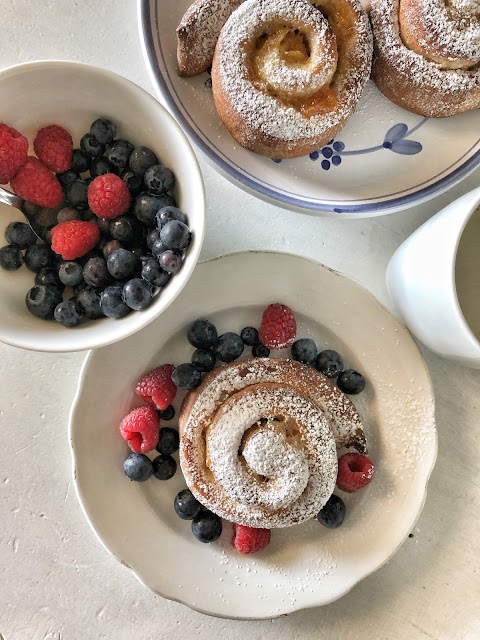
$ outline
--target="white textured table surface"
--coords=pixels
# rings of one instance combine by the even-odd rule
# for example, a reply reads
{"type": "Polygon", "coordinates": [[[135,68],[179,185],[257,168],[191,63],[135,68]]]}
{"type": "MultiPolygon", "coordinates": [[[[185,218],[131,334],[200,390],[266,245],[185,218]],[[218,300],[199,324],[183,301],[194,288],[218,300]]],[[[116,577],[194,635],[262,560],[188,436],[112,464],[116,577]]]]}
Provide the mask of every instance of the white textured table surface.
{"type": "MultiPolygon", "coordinates": [[[[375,640],[478,640],[480,636],[480,508],[480,439],[477,434],[480,382],[480,373],[451,364],[425,352],[436,390],[440,456],[431,479],[426,506],[413,533],[389,564],[361,583],[343,599],[328,606],[268,622],[233,622],[210,618],[154,596],[102,548],[82,516],[72,485],[66,421],[83,354],[48,355],[24,352],[0,344],[0,525],[0,640],[152,639],[217,638],[240,640],[247,636],[256,640],[370,639],[375,640]]],[[[361,281],[385,304],[389,303],[384,281],[385,268],[394,250],[411,232],[439,208],[480,183],[479,171],[447,194],[424,206],[396,215],[367,220],[347,221],[314,218],[286,212],[252,198],[223,180],[200,158],[207,188],[209,213],[204,258],[239,249],[262,248],[290,251],[312,257],[361,281]]],[[[134,0],[14,0],[0,0],[3,25],[0,67],[35,59],[68,58],[107,67],[152,90],[140,50],[134,0]]]]}

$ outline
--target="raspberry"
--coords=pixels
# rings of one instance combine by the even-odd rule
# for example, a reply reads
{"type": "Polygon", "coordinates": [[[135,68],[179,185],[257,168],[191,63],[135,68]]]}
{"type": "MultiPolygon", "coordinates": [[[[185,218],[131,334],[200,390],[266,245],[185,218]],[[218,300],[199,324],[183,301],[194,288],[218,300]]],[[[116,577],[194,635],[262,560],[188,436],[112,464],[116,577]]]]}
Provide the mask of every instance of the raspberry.
{"type": "Polygon", "coordinates": [[[350,493],[355,492],[365,486],[371,481],[374,471],[374,466],[372,461],[366,456],[356,453],[347,453],[339,458],[338,463],[337,485],[340,490],[350,493]]]}
{"type": "Polygon", "coordinates": [[[27,139],[15,129],[4,124],[0,124],[0,184],[5,184],[9,182],[26,162],[29,144],[27,139]]]}
{"type": "Polygon", "coordinates": [[[34,149],[37,156],[51,171],[59,173],[67,171],[70,167],[72,161],[73,143],[71,135],[64,129],[56,125],[50,125],[39,130],[34,141],[34,149]]]}
{"type": "Polygon", "coordinates": [[[232,544],[239,553],[246,554],[254,553],[263,549],[269,544],[271,536],[271,532],[269,529],[253,528],[246,526],[234,524],[233,527],[233,533],[232,544]]]}
{"type": "Polygon", "coordinates": [[[159,432],[159,419],[156,410],[150,406],[145,406],[132,410],[128,415],[124,417],[120,425],[120,432],[122,436],[127,442],[131,450],[136,453],[147,453],[155,448],[158,442],[159,432]]]}
{"type": "Polygon", "coordinates": [[[131,204],[131,196],[128,188],[125,182],[113,173],[109,173],[96,177],[90,184],[88,190],[88,203],[90,208],[98,217],[112,219],[117,217],[127,212],[131,204]]]}
{"type": "Polygon", "coordinates": [[[10,182],[12,188],[17,195],[23,199],[44,207],[52,208],[61,204],[63,197],[62,187],[57,179],[39,159],[29,156],[25,163],[10,182]]]}
{"type": "Polygon", "coordinates": [[[137,384],[135,391],[144,401],[160,410],[165,410],[173,401],[176,395],[177,389],[171,378],[172,374],[174,370],[174,366],[170,364],[165,364],[151,371],[142,377],[137,384]]]}
{"type": "Polygon", "coordinates": [[[259,331],[259,337],[262,344],[271,349],[280,349],[289,347],[293,344],[296,334],[296,321],[292,311],[286,305],[280,304],[270,304],[264,311],[259,331]]]}
{"type": "Polygon", "coordinates": [[[54,252],[62,256],[63,260],[73,260],[83,256],[95,246],[100,237],[100,232],[96,223],[76,220],[72,220],[57,225],[51,230],[52,248],[54,252]]]}

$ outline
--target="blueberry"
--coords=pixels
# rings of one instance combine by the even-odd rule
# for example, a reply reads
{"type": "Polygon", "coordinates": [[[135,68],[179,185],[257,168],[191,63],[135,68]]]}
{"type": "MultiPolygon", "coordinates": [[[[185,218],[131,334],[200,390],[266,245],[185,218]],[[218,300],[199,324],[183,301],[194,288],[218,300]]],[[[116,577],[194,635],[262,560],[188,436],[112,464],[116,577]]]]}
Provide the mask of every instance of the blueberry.
{"type": "Polygon", "coordinates": [[[174,206],[163,206],[157,213],[155,218],[155,222],[157,229],[161,229],[163,225],[167,223],[172,220],[176,220],[181,222],[187,224],[188,220],[186,215],[181,210],[174,206]]]}
{"type": "Polygon", "coordinates": [[[67,286],[74,287],[78,285],[83,282],[83,270],[81,265],[76,262],[72,261],[68,261],[61,263],[58,274],[60,282],[67,286]]]}
{"type": "Polygon", "coordinates": [[[332,379],[338,376],[343,370],[344,364],[340,355],[335,350],[325,350],[320,352],[316,360],[316,369],[328,378],[332,379]]]}
{"type": "Polygon", "coordinates": [[[6,245],[0,249],[0,266],[4,269],[9,271],[13,271],[19,269],[22,265],[24,261],[24,257],[20,249],[16,246],[6,245]]]}
{"type": "Polygon", "coordinates": [[[141,224],[136,218],[129,216],[120,216],[110,222],[110,234],[112,238],[126,244],[133,244],[141,238],[141,232],[140,228],[141,224]]]}
{"type": "Polygon", "coordinates": [[[174,500],[174,508],[176,513],[181,519],[188,520],[193,520],[203,509],[202,505],[197,500],[189,489],[184,489],[177,494],[174,500]]]}
{"type": "Polygon", "coordinates": [[[192,532],[199,541],[205,543],[210,543],[218,539],[222,532],[222,519],[217,515],[207,510],[203,510],[195,516],[192,522],[192,532]]]}
{"type": "Polygon", "coordinates": [[[110,253],[107,259],[107,268],[111,275],[117,280],[129,279],[134,275],[139,266],[139,260],[129,251],[125,249],[116,249],[110,253]]]}
{"type": "Polygon", "coordinates": [[[160,239],[160,234],[158,230],[152,230],[148,232],[146,240],[147,246],[149,249],[153,249],[152,248],[153,243],[160,239]]]}
{"type": "Polygon", "coordinates": [[[56,307],[62,300],[62,291],[53,285],[37,285],[28,291],[25,301],[27,308],[32,314],[39,318],[44,319],[52,318],[56,307]]]}
{"type": "Polygon", "coordinates": [[[107,260],[111,253],[116,250],[118,249],[122,249],[123,247],[121,243],[119,241],[115,240],[109,240],[104,246],[102,250],[103,255],[105,259],[106,260],[107,260]]]}
{"type": "Polygon", "coordinates": [[[165,248],[178,251],[185,249],[189,243],[191,238],[191,233],[189,228],[183,223],[177,220],[171,220],[162,227],[160,233],[160,239],[165,248]]]}
{"type": "Polygon", "coordinates": [[[232,362],[241,356],[244,350],[244,344],[241,338],[238,334],[231,332],[227,332],[219,337],[215,349],[216,357],[223,362],[232,362]]]}
{"type": "Polygon", "coordinates": [[[175,177],[171,170],[159,164],[152,166],[145,172],[144,181],[148,190],[159,194],[170,191],[175,186],[175,177]]]}
{"type": "Polygon", "coordinates": [[[22,222],[12,222],[7,227],[5,231],[5,237],[8,243],[25,250],[30,245],[36,244],[37,237],[30,225],[22,222]]]}
{"type": "Polygon", "coordinates": [[[81,220],[82,218],[80,212],[74,209],[69,207],[65,207],[58,212],[57,216],[57,220],[58,224],[74,220],[81,220]]]}
{"type": "Polygon", "coordinates": [[[291,354],[293,359],[304,364],[312,364],[315,362],[317,355],[317,350],[315,342],[311,339],[307,338],[302,338],[294,342],[291,348],[291,354]]]}
{"type": "Polygon", "coordinates": [[[111,282],[111,278],[107,268],[106,261],[100,257],[93,257],[88,260],[83,269],[83,278],[87,284],[95,288],[104,288],[111,282]]]}
{"type": "Polygon", "coordinates": [[[215,366],[216,360],[216,356],[212,351],[203,349],[196,349],[192,356],[191,361],[194,366],[198,369],[203,372],[207,372],[212,370],[215,366]]]}
{"type": "Polygon", "coordinates": [[[156,194],[142,193],[135,199],[133,211],[136,217],[145,224],[151,227],[155,226],[156,215],[158,211],[164,207],[175,205],[175,201],[169,194],[155,195],[156,194]]]}
{"type": "Polygon", "coordinates": [[[89,171],[91,164],[91,158],[85,153],[80,149],[74,149],[72,155],[72,160],[71,165],[69,170],[74,173],[78,175],[85,172],[89,171]]]}
{"type": "Polygon", "coordinates": [[[74,207],[83,208],[87,208],[88,204],[88,186],[86,181],[79,179],[77,179],[68,185],[65,190],[65,198],[68,203],[74,207]]]}
{"type": "Polygon", "coordinates": [[[54,315],[55,320],[60,324],[66,327],[73,327],[78,325],[82,319],[82,311],[78,302],[74,300],[61,301],[55,308],[54,315]]]}
{"type": "Polygon", "coordinates": [[[150,459],[145,454],[131,453],[124,462],[123,467],[125,475],[132,481],[143,482],[149,479],[153,472],[153,465],[150,459]]]}
{"type": "Polygon", "coordinates": [[[187,338],[191,345],[197,348],[206,349],[212,348],[216,345],[217,339],[217,329],[212,323],[205,319],[196,319],[187,331],[187,338]]]}
{"type": "Polygon", "coordinates": [[[105,145],[109,144],[113,141],[116,136],[116,125],[108,119],[104,118],[99,118],[93,122],[90,128],[90,134],[94,136],[101,144],[105,145]]]}
{"type": "Polygon", "coordinates": [[[177,451],[179,447],[179,435],[178,431],[172,428],[168,427],[164,427],[160,429],[159,436],[159,440],[155,450],[164,455],[170,455],[177,451]]]}
{"type": "Polygon", "coordinates": [[[201,373],[192,363],[185,363],[176,367],[172,375],[172,379],[177,387],[186,390],[195,388],[201,383],[201,373]]]}
{"type": "Polygon", "coordinates": [[[117,169],[123,169],[128,166],[129,159],[133,151],[133,145],[129,142],[121,138],[110,143],[105,150],[105,158],[117,169]]]}
{"type": "Polygon", "coordinates": [[[122,179],[125,183],[130,191],[131,195],[138,195],[142,191],[143,187],[143,180],[142,176],[137,175],[132,171],[127,171],[122,174],[122,179]]]}
{"type": "Polygon", "coordinates": [[[336,495],[332,495],[316,517],[318,522],[328,528],[337,528],[342,525],[345,517],[346,510],[345,505],[342,499],[336,495]]]}
{"type": "Polygon", "coordinates": [[[143,176],[148,169],[153,166],[159,164],[156,155],[149,148],[142,146],[134,148],[129,160],[129,167],[136,175],[143,176]]]}
{"type": "Polygon", "coordinates": [[[25,264],[27,268],[34,272],[38,272],[40,269],[54,265],[55,259],[54,254],[46,244],[40,244],[38,245],[32,245],[27,248],[25,255],[25,264]]]}
{"type": "Polygon", "coordinates": [[[153,255],[154,256],[158,259],[160,255],[166,251],[166,247],[165,247],[160,239],[154,241],[151,247],[151,251],[153,255]]]}
{"type": "Polygon", "coordinates": [[[245,345],[254,347],[253,346],[259,343],[259,338],[257,329],[253,327],[245,327],[241,332],[240,336],[245,345]]]}
{"type": "Polygon", "coordinates": [[[85,134],[81,139],[80,143],[80,147],[84,154],[91,158],[99,158],[104,154],[105,150],[105,145],[100,142],[94,135],[90,134],[85,134]]]}
{"type": "Polygon", "coordinates": [[[123,300],[131,309],[138,310],[142,310],[148,307],[153,302],[153,289],[152,285],[142,278],[135,278],[128,281],[123,288],[123,300]]]}
{"type": "Polygon", "coordinates": [[[270,349],[264,345],[260,343],[258,343],[252,347],[252,353],[253,357],[260,357],[262,358],[269,357],[270,353],[270,349]]]}
{"type": "Polygon", "coordinates": [[[52,285],[57,287],[63,290],[64,286],[62,282],[60,281],[58,273],[56,269],[50,267],[46,267],[39,270],[36,274],[34,281],[35,285],[52,285]]]}
{"type": "MultiPolygon", "coordinates": [[[[103,218],[99,218],[97,217],[95,221],[102,235],[107,237],[110,236],[110,229],[111,221],[108,219],[103,218]]],[[[97,245],[96,249],[97,247],[98,249],[98,243],[97,245]]],[[[103,252],[103,248],[102,246],[102,250],[103,252]]]]}
{"type": "Polygon", "coordinates": [[[104,158],[94,158],[91,163],[90,172],[91,177],[93,178],[113,172],[113,168],[111,164],[104,158]]]}
{"type": "Polygon", "coordinates": [[[174,476],[177,468],[177,464],[174,458],[169,455],[160,455],[153,459],[153,472],[155,477],[160,480],[168,480],[174,476]]]}
{"type": "Polygon", "coordinates": [[[120,286],[109,286],[102,291],[100,295],[100,307],[104,315],[111,318],[120,319],[126,316],[131,310],[131,308],[123,302],[123,288],[120,286]]]}
{"type": "Polygon", "coordinates": [[[67,170],[66,172],[55,174],[60,183],[64,192],[68,186],[78,179],[78,174],[72,170],[67,170]]]}
{"type": "Polygon", "coordinates": [[[349,369],[344,371],[338,376],[337,381],[337,386],[343,393],[351,395],[355,395],[360,393],[364,390],[365,386],[365,380],[363,376],[353,369],[349,369]]]}
{"type": "Polygon", "coordinates": [[[158,263],[155,259],[151,258],[144,264],[142,268],[141,275],[145,280],[155,287],[159,288],[165,286],[165,285],[171,277],[169,273],[161,269],[158,263]]]}
{"type": "Polygon", "coordinates": [[[93,289],[87,287],[80,290],[77,295],[77,300],[85,316],[86,316],[90,319],[96,319],[104,317],[104,314],[100,306],[100,294],[93,289]]]}
{"type": "Polygon", "coordinates": [[[159,264],[161,268],[169,273],[177,273],[180,269],[182,265],[182,260],[181,256],[170,250],[167,250],[160,254],[158,258],[159,264]]]}
{"type": "Polygon", "coordinates": [[[175,415],[175,410],[173,406],[169,405],[166,409],[162,410],[158,410],[158,414],[160,419],[162,420],[169,421],[173,419],[175,415]]]}

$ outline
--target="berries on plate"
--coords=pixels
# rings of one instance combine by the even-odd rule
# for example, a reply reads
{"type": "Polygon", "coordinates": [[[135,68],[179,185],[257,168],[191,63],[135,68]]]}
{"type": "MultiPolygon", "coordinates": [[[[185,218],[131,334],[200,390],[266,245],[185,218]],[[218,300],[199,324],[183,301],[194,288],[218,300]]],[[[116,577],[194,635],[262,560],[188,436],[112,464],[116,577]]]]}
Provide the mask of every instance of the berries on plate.
{"type": "Polygon", "coordinates": [[[227,332],[219,337],[215,346],[215,353],[218,359],[224,362],[232,362],[241,356],[244,350],[244,342],[238,334],[231,332],[227,332]]]}
{"type": "Polygon", "coordinates": [[[115,319],[120,319],[131,313],[131,308],[127,305],[125,303],[123,299],[123,288],[117,285],[113,285],[105,288],[100,295],[100,308],[105,316],[115,319]]]}
{"type": "Polygon", "coordinates": [[[198,540],[203,543],[210,543],[218,539],[222,532],[222,520],[218,515],[206,510],[201,510],[194,518],[192,522],[192,532],[197,539],[198,540]]]}
{"type": "Polygon", "coordinates": [[[187,331],[187,338],[191,345],[197,348],[206,349],[212,348],[216,345],[217,339],[217,329],[212,323],[205,319],[199,319],[194,321],[187,331]]]}
{"type": "Polygon", "coordinates": [[[155,448],[158,442],[159,432],[159,419],[156,411],[151,405],[146,405],[135,409],[125,416],[120,425],[120,432],[132,451],[136,453],[147,453],[155,448]]]}
{"type": "Polygon", "coordinates": [[[164,286],[169,280],[171,276],[170,274],[160,268],[158,261],[152,258],[146,261],[142,268],[141,277],[155,287],[160,288],[164,286]]]}
{"type": "Polygon", "coordinates": [[[73,150],[73,141],[70,133],[60,126],[54,125],[50,125],[39,130],[34,141],[34,150],[39,160],[41,160],[47,168],[54,172],[61,173],[67,171],[71,166],[73,150]]]}
{"type": "Polygon", "coordinates": [[[174,406],[170,405],[163,410],[158,410],[158,412],[160,419],[165,421],[169,421],[173,419],[175,415],[175,411],[174,406]]]}
{"type": "Polygon", "coordinates": [[[74,300],[67,300],[59,303],[54,310],[54,319],[60,324],[66,327],[75,327],[81,322],[83,314],[80,305],[74,300]]]}
{"type": "Polygon", "coordinates": [[[253,327],[244,327],[241,332],[240,335],[245,345],[252,347],[259,343],[259,338],[257,329],[253,327]]]}
{"type": "Polygon", "coordinates": [[[342,525],[345,517],[346,509],[343,500],[338,496],[332,495],[324,506],[317,515],[316,518],[319,523],[328,528],[337,528],[342,525]]]}
{"type": "Polygon", "coordinates": [[[340,355],[335,350],[324,350],[317,356],[315,365],[317,370],[330,379],[336,378],[343,370],[344,364],[340,355]]]}
{"type": "Polygon", "coordinates": [[[181,519],[188,520],[193,520],[200,512],[203,508],[200,502],[197,500],[189,489],[184,489],[177,494],[174,500],[174,509],[176,513],[181,519]]]}
{"type": "Polygon", "coordinates": [[[160,429],[159,436],[159,440],[156,449],[158,452],[164,455],[170,455],[177,451],[179,447],[179,435],[178,431],[172,428],[168,427],[164,427],[160,429]]]}
{"type": "Polygon", "coordinates": [[[365,455],[357,453],[348,453],[341,456],[338,461],[337,487],[343,491],[350,493],[355,492],[367,485],[372,479],[374,472],[374,466],[372,461],[365,455]]]}
{"type": "Polygon", "coordinates": [[[123,300],[132,310],[142,310],[148,307],[152,303],[154,290],[151,284],[141,278],[135,278],[128,281],[123,288],[123,300]]]}
{"type": "Polygon", "coordinates": [[[201,383],[201,373],[192,363],[184,363],[175,368],[172,374],[172,380],[177,387],[186,390],[196,388],[201,383]]]}
{"type": "Polygon", "coordinates": [[[112,277],[117,280],[124,280],[129,279],[136,274],[135,273],[139,267],[139,260],[133,253],[123,248],[119,248],[111,252],[107,259],[107,268],[112,277]]]}
{"type": "Polygon", "coordinates": [[[124,461],[123,467],[125,475],[132,481],[143,482],[149,479],[153,473],[153,465],[150,459],[146,455],[137,453],[131,453],[124,461]]]}
{"type": "Polygon", "coordinates": [[[159,164],[152,166],[145,172],[144,181],[148,190],[154,193],[159,194],[170,191],[175,186],[175,177],[171,170],[164,166],[159,164]]]}
{"type": "Polygon", "coordinates": [[[174,370],[174,366],[170,364],[165,364],[154,369],[143,376],[138,382],[135,389],[135,393],[146,402],[160,410],[166,410],[171,404],[175,398],[178,389],[172,380],[172,374],[174,370]]]}
{"type": "Polygon", "coordinates": [[[57,270],[50,267],[46,267],[41,269],[36,273],[34,281],[35,285],[44,285],[49,284],[58,287],[63,291],[64,287],[59,278],[57,270]]]}
{"type": "Polygon", "coordinates": [[[164,225],[173,220],[175,220],[187,224],[187,216],[180,209],[175,206],[163,206],[157,213],[155,219],[155,223],[158,230],[161,230],[164,225]]]}
{"type": "Polygon", "coordinates": [[[41,319],[48,319],[53,318],[56,306],[61,303],[63,298],[62,291],[58,288],[52,285],[36,285],[28,291],[25,300],[27,308],[33,315],[41,319]]]}
{"type": "Polygon", "coordinates": [[[68,183],[65,188],[65,199],[71,206],[80,209],[86,209],[88,205],[88,185],[86,181],[78,178],[68,183]]]}
{"type": "Polygon", "coordinates": [[[129,159],[129,166],[133,173],[143,177],[146,171],[152,166],[158,164],[157,156],[149,148],[142,146],[134,148],[129,159]]]}
{"type": "Polygon", "coordinates": [[[113,173],[109,173],[95,177],[88,187],[88,203],[90,208],[98,217],[112,219],[117,217],[127,212],[131,204],[131,197],[130,192],[125,182],[119,177],[113,173]]]}
{"type": "Polygon", "coordinates": [[[104,145],[110,144],[114,139],[116,135],[117,130],[116,126],[113,122],[106,118],[97,118],[92,124],[90,128],[90,134],[95,137],[98,142],[104,145]]]}
{"type": "Polygon", "coordinates": [[[36,244],[37,237],[29,224],[21,222],[11,222],[6,228],[5,233],[5,237],[8,243],[21,249],[25,249],[31,245],[36,244]]]}
{"type": "Polygon", "coordinates": [[[54,252],[62,256],[63,260],[73,260],[83,256],[91,250],[96,244],[101,236],[97,225],[92,222],[74,220],[62,223],[54,227],[51,232],[52,244],[52,248],[54,252]]]}
{"type": "Polygon", "coordinates": [[[251,554],[259,551],[265,548],[269,544],[271,537],[271,532],[269,529],[259,528],[253,528],[243,525],[233,524],[233,532],[232,545],[239,553],[246,554],[251,554]]]}
{"type": "Polygon", "coordinates": [[[317,355],[317,350],[315,342],[311,339],[307,338],[302,338],[293,342],[291,349],[291,354],[293,359],[304,364],[312,364],[315,362],[317,355]]]}
{"type": "Polygon", "coordinates": [[[153,465],[153,473],[156,478],[160,480],[167,480],[171,478],[176,474],[177,464],[174,458],[169,455],[160,454],[152,461],[153,465]]]}
{"type": "Polygon", "coordinates": [[[34,157],[29,156],[13,178],[10,180],[10,184],[15,194],[24,199],[41,206],[53,208],[61,204],[63,197],[62,187],[57,179],[41,161],[34,157]]]}
{"type": "Polygon", "coordinates": [[[28,247],[25,253],[25,264],[30,271],[37,272],[43,268],[51,266],[54,261],[54,254],[48,246],[44,244],[36,244],[28,247]]]}
{"type": "Polygon", "coordinates": [[[258,343],[252,347],[252,353],[253,357],[260,357],[262,358],[269,357],[270,353],[270,349],[264,345],[260,343],[258,343]]]}
{"type": "Polygon", "coordinates": [[[175,205],[175,201],[170,195],[166,194],[157,195],[149,193],[142,193],[135,200],[133,210],[135,216],[143,223],[150,227],[154,227],[157,213],[163,207],[175,205]]]}
{"type": "Polygon", "coordinates": [[[162,227],[160,233],[160,240],[163,246],[167,249],[178,251],[181,251],[186,248],[191,238],[191,232],[187,225],[177,220],[171,220],[162,227]]]}
{"type": "Polygon", "coordinates": [[[0,266],[4,269],[8,271],[14,271],[19,269],[23,265],[24,261],[24,257],[19,247],[10,245],[5,246],[0,248],[0,266]]]}
{"type": "Polygon", "coordinates": [[[214,353],[210,350],[204,349],[196,349],[192,355],[191,362],[199,371],[204,372],[212,371],[215,366],[216,361],[216,357],[214,353]]]}
{"type": "Polygon", "coordinates": [[[111,281],[111,277],[107,269],[106,261],[102,258],[97,256],[94,256],[87,261],[83,269],[83,277],[85,282],[89,285],[96,288],[105,288],[111,281]]]}
{"type": "Polygon", "coordinates": [[[352,369],[348,369],[339,374],[337,381],[337,385],[340,390],[344,393],[350,395],[355,395],[360,393],[364,390],[365,386],[365,378],[361,374],[356,371],[352,369]]]}
{"type": "Polygon", "coordinates": [[[105,148],[105,158],[118,170],[124,169],[128,166],[129,160],[134,148],[132,144],[128,141],[123,139],[118,139],[113,141],[105,148]]]}
{"type": "Polygon", "coordinates": [[[98,158],[102,156],[105,150],[105,146],[92,134],[88,133],[81,138],[80,145],[81,150],[91,159],[98,158]]]}
{"type": "Polygon", "coordinates": [[[264,310],[259,331],[259,336],[261,343],[271,349],[281,349],[289,347],[293,344],[296,336],[296,321],[293,313],[290,308],[285,305],[276,303],[277,304],[271,304],[264,310]]]}
{"type": "Polygon", "coordinates": [[[6,184],[11,181],[20,169],[26,163],[29,144],[27,138],[15,129],[4,124],[0,124],[0,184],[6,184]]]}
{"type": "Polygon", "coordinates": [[[169,273],[173,274],[177,273],[180,269],[182,265],[182,257],[177,253],[171,250],[167,250],[159,255],[158,260],[160,267],[165,271],[169,273]]]}
{"type": "MultiPolygon", "coordinates": [[[[86,172],[90,169],[91,163],[91,159],[80,149],[74,149],[72,153],[72,158],[70,167],[68,171],[78,175],[86,172]]],[[[62,184],[62,181],[59,176],[57,176],[62,184]]],[[[69,179],[67,176],[67,180],[69,179]]]]}

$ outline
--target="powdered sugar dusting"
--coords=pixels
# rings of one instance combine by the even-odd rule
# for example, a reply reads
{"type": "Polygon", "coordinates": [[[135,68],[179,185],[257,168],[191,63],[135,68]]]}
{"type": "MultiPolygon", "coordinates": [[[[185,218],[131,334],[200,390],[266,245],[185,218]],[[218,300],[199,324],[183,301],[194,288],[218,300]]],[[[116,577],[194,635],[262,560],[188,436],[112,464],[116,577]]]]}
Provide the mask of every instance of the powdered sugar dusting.
{"type": "MultiPolygon", "coordinates": [[[[338,0],[357,9],[357,20],[341,50],[339,63],[331,87],[335,91],[338,101],[335,107],[325,113],[309,117],[270,94],[255,87],[250,78],[247,51],[262,34],[280,23],[293,29],[297,28],[310,35],[312,52],[315,48],[321,48],[321,40],[325,32],[325,20],[322,14],[305,0],[246,0],[230,17],[222,31],[217,47],[220,59],[219,70],[223,91],[234,109],[241,117],[253,134],[257,131],[265,136],[282,141],[296,143],[300,140],[318,139],[333,127],[341,125],[354,109],[369,75],[371,60],[371,34],[367,18],[356,0],[338,0]]],[[[277,75],[281,73],[285,88],[291,84],[291,68],[277,66],[277,75]]]]}

